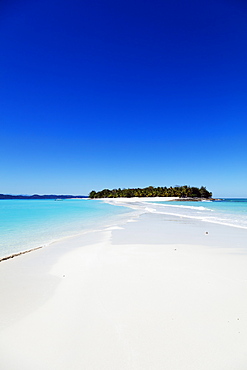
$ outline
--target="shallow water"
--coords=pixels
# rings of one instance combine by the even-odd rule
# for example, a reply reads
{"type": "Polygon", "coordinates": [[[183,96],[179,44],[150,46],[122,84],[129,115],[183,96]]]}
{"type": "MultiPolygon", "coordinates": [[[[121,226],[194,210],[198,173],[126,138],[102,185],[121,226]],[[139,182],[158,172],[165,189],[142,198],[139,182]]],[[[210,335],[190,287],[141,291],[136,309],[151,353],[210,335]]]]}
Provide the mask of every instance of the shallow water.
{"type": "MultiPolygon", "coordinates": [[[[130,208],[107,204],[100,200],[76,199],[69,199],[60,201],[48,200],[0,200],[0,258],[49,244],[62,238],[79,234],[89,230],[94,230],[112,224],[123,217],[129,212],[134,212],[130,208]]],[[[184,201],[159,202],[156,203],[151,201],[147,203],[142,202],[134,204],[143,211],[179,216],[236,227],[247,229],[247,199],[225,199],[221,201],[183,202],[184,201]]]]}
{"type": "Polygon", "coordinates": [[[91,201],[87,199],[70,199],[61,201],[47,200],[0,200],[0,257],[6,256],[49,244],[52,242],[65,237],[79,234],[87,230],[99,228],[112,222],[113,218],[118,217],[131,211],[129,208],[112,206],[113,205],[106,204],[99,200],[91,201]]]}
{"type": "Polygon", "coordinates": [[[154,208],[152,212],[157,212],[174,215],[181,216],[198,219],[209,222],[217,223],[241,228],[247,228],[247,199],[243,198],[242,199],[238,198],[233,199],[223,199],[219,201],[201,201],[197,202],[189,201],[156,202],[158,203],[152,202],[154,208]]]}

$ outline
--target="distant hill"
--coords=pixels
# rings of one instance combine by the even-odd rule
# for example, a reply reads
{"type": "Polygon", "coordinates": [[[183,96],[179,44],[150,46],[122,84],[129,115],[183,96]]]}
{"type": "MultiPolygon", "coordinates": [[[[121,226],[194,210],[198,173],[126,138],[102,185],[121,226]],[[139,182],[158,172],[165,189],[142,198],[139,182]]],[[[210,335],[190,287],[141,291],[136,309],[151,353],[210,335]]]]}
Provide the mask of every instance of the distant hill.
{"type": "Polygon", "coordinates": [[[36,194],[32,195],[14,195],[4,194],[0,194],[0,199],[67,199],[84,198],[88,198],[87,196],[83,196],[79,195],[75,196],[76,195],[40,195],[36,194]]]}

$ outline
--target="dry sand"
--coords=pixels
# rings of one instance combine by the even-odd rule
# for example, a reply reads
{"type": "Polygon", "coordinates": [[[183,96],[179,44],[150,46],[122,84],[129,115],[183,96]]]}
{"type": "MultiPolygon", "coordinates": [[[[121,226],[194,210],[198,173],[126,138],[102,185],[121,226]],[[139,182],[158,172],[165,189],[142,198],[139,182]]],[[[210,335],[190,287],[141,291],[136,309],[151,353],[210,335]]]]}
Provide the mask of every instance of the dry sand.
{"type": "Polygon", "coordinates": [[[144,213],[129,222],[61,241],[50,246],[0,263],[1,294],[0,317],[0,369],[5,370],[100,370],[112,369],[123,370],[131,369],[140,370],[246,370],[247,363],[247,230],[243,230],[199,221],[163,215],[144,213]]]}

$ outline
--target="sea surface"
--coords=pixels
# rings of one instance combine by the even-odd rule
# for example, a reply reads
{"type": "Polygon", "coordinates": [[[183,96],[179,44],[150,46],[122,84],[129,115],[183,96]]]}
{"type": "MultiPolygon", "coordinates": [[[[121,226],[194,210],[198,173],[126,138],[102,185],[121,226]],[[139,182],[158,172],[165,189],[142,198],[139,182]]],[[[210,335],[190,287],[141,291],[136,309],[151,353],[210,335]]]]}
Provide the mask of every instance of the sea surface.
{"type": "Polygon", "coordinates": [[[203,221],[221,224],[230,226],[235,227],[247,229],[247,199],[243,198],[228,198],[217,201],[176,201],[162,202],[152,203],[153,211],[150,207],[150,212],[154,212],[186,217],[190,218],[199,219],[203,221]]]}
{"type": "MultiPolygon", "coordinates": [[[[96,230],[106,226],[114,224],[114,220],[120,221],[129,212],[134,212],[130,208],[107,204],[100,200],[76,199],[69,199],[65,200],[0,200],[0,258],[46,245],[63,238],[80,234],[89,230],[96,230]]],[[[222,224],[234,227],[247,229],[247,199],[238,199],[223,199],[220,201],[207,201],[195,202],[171,201],[142,203],[141,209],[151,212],[186,217],[203,221],[222,224]]]]}
{"type": "Polygon", "coordinates": [[[46,245],[65,237],[77,235],[89,230],[94,230],[110,224],[116,217],[121,218],[122,215],[132,211],[128,208],[110,205],[99,200],[77,199],[68,199],[66,200],[0,200],[0,258],[46,245]]]}

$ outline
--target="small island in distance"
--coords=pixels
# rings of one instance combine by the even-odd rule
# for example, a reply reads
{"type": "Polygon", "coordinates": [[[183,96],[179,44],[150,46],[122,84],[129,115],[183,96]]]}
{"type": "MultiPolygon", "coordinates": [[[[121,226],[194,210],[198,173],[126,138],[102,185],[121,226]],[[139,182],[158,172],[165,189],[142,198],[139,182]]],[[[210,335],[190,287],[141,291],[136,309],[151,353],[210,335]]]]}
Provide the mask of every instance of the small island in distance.
{"type": "Polygon", "coordinates": [[[212,193],[207,190],[206,187],[202,186],[200,188],[196,187],[192,187],[185,185],[184,186],[166,187],[155,187],[151,186],[144,188],[112,189],[114,190],[105,189],[97,192],[93,190],[89,193],[89,198],[93,199],[98,198],[117,198],[124,197],[122,198],[142,197],[179,197],[181,200],[212,199],[212,193]]]}

